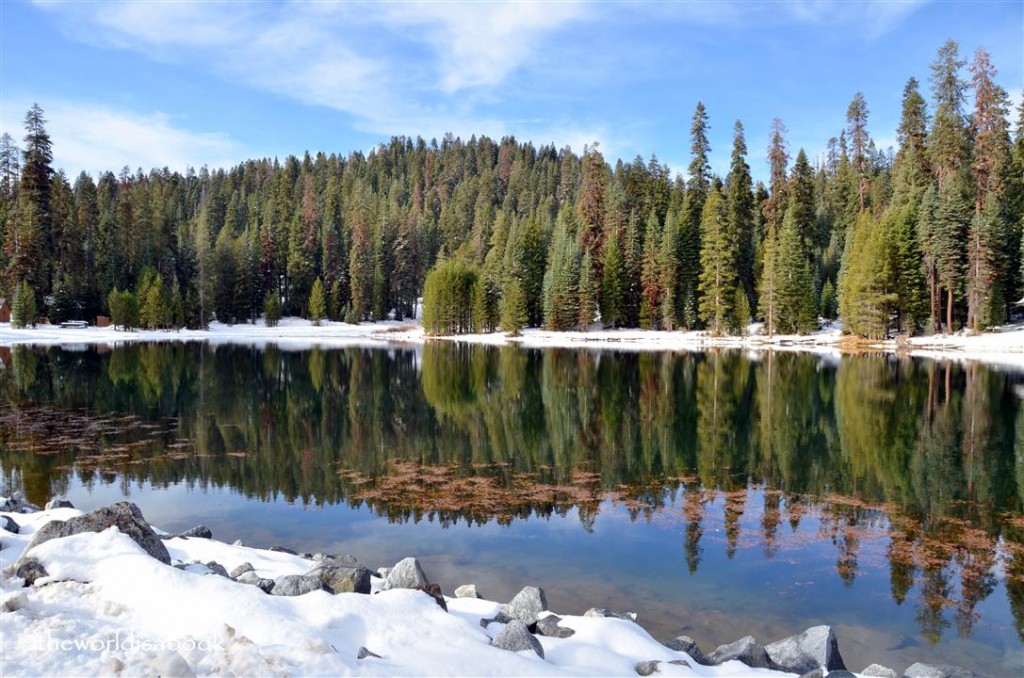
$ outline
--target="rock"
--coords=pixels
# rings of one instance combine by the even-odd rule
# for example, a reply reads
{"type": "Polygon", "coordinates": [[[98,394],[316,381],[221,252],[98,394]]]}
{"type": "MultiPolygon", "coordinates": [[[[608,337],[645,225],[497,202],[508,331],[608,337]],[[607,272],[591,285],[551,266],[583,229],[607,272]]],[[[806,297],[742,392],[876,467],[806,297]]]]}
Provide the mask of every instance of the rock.
{"type": "Polygon", "coordinates": [[[637,674],[641,676],[650,676],[657,672],[657,668],[660,661],[658,660],[650,660],[648,661],[642,661],[637,663],[634,668],[637,674]]]}
{"type": "Polygon", "coordinates": [[[830,678],[858,678],[856,674],[844,669],[828,671],[827,676],[830,678]]]}
{"type": "Polygon", "coordinates": [[[540,635],[548,637],[563,638],[568,638],[576,633],[572,628],[560,626],[561,618],[554,614],[540,618],[536,623],[536,632],[540,635]]]}
{"type": "Polygon", "coordinates": [[[2,612],[13,612],[23,608],[28,605],[28,597],[22,590],[7,596],[2,605],[2,612]]]}
{"type": "Polygon", "coordinates": [[[732,643],[720,646],[706,657],[709,665],[718,665],[731,660],[738,660],[753,668],[773,668],[771,661],[764,648],[751,636],[747,636],[732,643]]]}
{"type": "Polygon", "coordinates": [[[422,591],[433,598],[440,608],[447,612],[448,610],[447,605],[441,590],[440,585],[433,583],[418,587],[418,590],[422,591]]]}
{"type": "Polygon", "coordinates": [[[229,577],[236,580],[242,575],[248,572],[253,572],[254,568],[250,562],[244,562],[235,568],[229,573],[229,577]]]}
{"type": "Polygon", "coordinates": [[[0,528],[14,534],[18,534],[20,530],[20,526],[11,518],[7,516],[0,516],[0,528]]]}
{"type": "Polygon", "coordinates": [[[8,512],[27,513],[35,512],[40,510],[38,506],[24,500],[24,494],[20,491],[15,491],[0,507],[0,511],[8,512]]]}
{"type": "Polygon", "coordinates": [[[528,626],[537,622],[541,613],[548,610],[546,596],[541,588],[533,586],[527,586],[514,596],[510,602],[502,607],[495,620],[502,623],[508,623],[512,620],[518,620],[528,626]]]}
{"type": "Polygon", "coordinates": [[[388,576],[392,568],[384,567],[379,567],[376,571],[377,576],[383,579],[387,579],[388,576]]]}
{"type": "Polygon", "coordinates": [[[357,659],[374,658],[381,658],[381,656],[369,650],[365,647],[361,646],[358,651],[357,655],[357,659]]]}
{"type": "Polygon", "coordinates": [[[671,660],[667,662],[668,664],[682,666],[692,668],[691,664],[685,660],[680,659],[676,660],[671,660]]]}
{"type": "Polygon", "coordinates": [[[813,670],[805,673],[800,676],[800,678],[825,678],[825,670],[821,668],[817,668],[813,670]]]}
{"type": "Polygon", "coordinates": [[[29,558],[16,567],[14,574],[15,576],[24,580],[26,587],[34,585],[37,579],[48,576],[48,573],[43,565],[37,560],[33,558],[29,558]]]}
{"type": "Polygon", "coordinates": [[[407,557],[399,562],[390,570],[386,576],[386,588],[391,589],[397,588],[414,589],[429,583],[429,582],[417,559],[412,557],[407,557]]]}
{"type": "Polygon", "coordinates": [[[594,618],[613,618],[636,622],[637,618],[637,613],[633,612],[627,613],[623,613],[615,612],[611,610],[603,608],[591,608],[585,612],[583,616],[594,618]]]}
{"type": "Polygon", "coordinates": [[[189,538],[191,537],[208,539],[212,539],[212,531],[206,526],[201,524],[193,527],[178,534],[177,537],[189,538]]]}
{"type": "Polygon", "coordinates": [[[455,589],[454,594],[456,598],[481,598],[474,584],[465,584],[467,585],[462,585],[455,589]]]}
{"type": "Polygon", "coordinates": [[[298,596],[318,590],[322,590],[324,587],[320,579],[317,577],[305,575],[286,575],[274,579],[274,585],[270,593],[276,596],[298,596]]]}
{"type": "Polygon", "coordinates": [[[513,619],[492,639],[491,646],[513,652],[518,652],[526,650],[533,650],[540,658],[544,658],[544,651],[542,645],[529,631],[526,624],[517,619],[513,619]]]}
{"type": "Polygon", "coordinates": [[[338,565],[350,567],[357,567],[361,566],[356,557],[348,554],[337,555],[317,553],[312,555],[311,559],[317,562],[327,565],[338,565]]]}
{"type": "Polygon", "coordinates": [[[896,671],[887,667],[877,664],[871,664],[860,672],[862,676],[865,676],[881,678],[900,678],[896,671]]]}
{"type": "Polygon", "coordinates": [[[256,586],[266,593],[271,593],[275,586],[275,581],[271,579],[263,578],[259,576],[253,571],[248,571],[234,579],[239,583],[256,586]]]}
{"type": "Polygon", "coordinates": [[[915,663],[906,669],[904,673],[904,678],[975,678],[976,674],[964,668],[952,665],[944,664],[935,664],[915,663]]]}
{"type": "Polygon", "coordinates": [[[479,623],[482,628],[486,629],[489,624],[497,621],[493,618],[481,618],[479,623]]]}
{"type": "Polygon", "coordinates": [[[165,545],[146,522],[137,506],[130,502],[119,502],[114,504],[65,521],[51,521],[38,530],[27,547],[19,562],[36,546],[52,539],[65,537],[88,532],[100,532],[115,525],[120,531],[138,544],[144,551],[164,564],[170,564],[170,557],[165,545]]]}
{"type": "Polygon", "coordinates": [[[336,594],[343,593],[352,593],[369,594],[371,590],[369,570],[361,565],[353,567],[322,564],[307,573],[307,576],[315,577],[336,594]]]}
{"type": "Polygon", "coordinates": [[[809,628],[801,633],[770,644],[764,648],[772,662],[781,670],[798,674],[803,674],[820,667],[828,671],[845,670],[846,667],[840,654],[836,637],[831,627],[824,625],[809,628]]]}
{"type": "Polygon", "coordinates": [[[695,661],[700,664],[706,664],[707,660],[704,654],[693,639],[685,635],[680,635],[664,644],[672,650],[683,652],[687,654],[695,661]]]}
{"type": "Polygon", "coordinates": [[[45,504],[45,510],[49,510],[63,508],[74,508],[73,504],[69,501],[63,498],[53,498],[45,504]]]}
{"type": "Polygon", "coordinates": [[[272,552],[278,552],[285,553],[291,555],[299,555],[296,551],[277,545],[273,545],[268,550],[272,552]]]}
{"type": "Polygon", "coordinates": [[[204,564],[211,572],[213,574],[222,576],[226,578],[230,578],[228,573],[225,567],[215,561],[210,561],[204,564]]]}

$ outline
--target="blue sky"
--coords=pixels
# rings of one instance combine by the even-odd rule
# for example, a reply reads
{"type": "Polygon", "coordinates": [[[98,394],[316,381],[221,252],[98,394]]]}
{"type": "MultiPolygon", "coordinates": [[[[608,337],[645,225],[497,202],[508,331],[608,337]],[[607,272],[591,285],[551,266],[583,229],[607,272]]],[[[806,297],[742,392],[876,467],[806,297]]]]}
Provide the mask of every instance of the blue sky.
{"type": "Polygon", "coordinates": [[[946,38],[958,40],[964,59],[984,45],[999,70],[998,80],[1019,102],[1024,74],[1024,4],[1020,2],[837,2],[505,3],[149,2],[0,2],[0,126],[21,142],[24,113],[33,101],[43,106],[54,143],[55,164],[69,173],[143,167],[230,166],[248,158],[317,152],[365,151],[396,134],[440,138],[447,130],[466,138],[475,133],[572,147],[576,151],[597,140],[608,161],[654,155],[677,171],[688,164],[690,118],[699,99],[710,115],[713,170],[726,173],[734,119],[744,121],[754,176],[766,176],[765,151],[772,117],[784,119],[792,152],[803,146],[813,158],[844,127],[846,107],[857,91],[863,91],[870,109],[869,128],[880,147],[894,144],[902,86],[913,75],[928,89],[929,64],[946,38]]]}

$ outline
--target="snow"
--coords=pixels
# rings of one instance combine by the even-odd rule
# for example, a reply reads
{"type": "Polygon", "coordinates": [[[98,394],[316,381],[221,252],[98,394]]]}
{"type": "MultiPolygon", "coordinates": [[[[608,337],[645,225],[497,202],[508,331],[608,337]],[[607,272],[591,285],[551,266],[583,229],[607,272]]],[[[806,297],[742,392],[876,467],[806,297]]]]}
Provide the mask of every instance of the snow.
{"type": "MultiPolygon", "coordinates": [[[[33,329],[14,329],[8,324],[0,324],[0,347],[19,344],[54,345],[81,349],[91,344],[117,344],[146,341],[206,341],[212,344],[276,345],[280,348],[299,350],[322,347],[421,345],[428,340],[418,320],[350,324],[338,322],[323,322],[320,327],[300,318],[285,318],[275,327],[266,327],[261,319],[255,324],[225,325],[214,321],[208,330],[148,331],[137,330],[128,332],[107,328],[62,329],[58,326],[41,325],[33,329]]],[[[530,348],[562,347],[643,351],[700,351],[715,347],[740,348],[752,351],[803,351],[836,358],[847,350],[839,322],[823,322],[820,330],[806,335],[764,335],[761,323],[751,324],[743,336],[714,337],[703,331],[659,331],[632,329],[596,329],[584,332],[556,332],[529,327],[517,338],[500,332],[433,339],[497,346],[514,345],[530,348]]],[[[978,361],[1024,370],[1024,322],[992,329],[976,335],[965,332],[949,335],[912,337],[901,346],[895,340],[857,343],[854,349],[893,352],[904,350],[916,357],[978,361]]]]}
{"type": "MultiPolygon", "coordinates": [[[[28,588],[6,571],[0,582],[0,647],[3,675],[272,675],[634,675],[637,661],[690,659],[658,643],[637,624],[617,619],[564,616],[562,624],[577,630],[569,639],[541,638],[546,660],[530,652],[513,653],[491,647],[488,642],[504,625],[493,623],[483,630],[478,620],[496,614],[500,603],[474,599],[447,599],[448,614],[427,595],[415,590],[387,590],[368,595],[317,591],[293,598],[267,595],[254,586],[238,583],[196,567],[180,570],[149,557],[136,543],[113,527],[101,533],[85,533],[42,543],[31,551],[51,575],[28,588]],[[356,659],[361,645],[382,657],[356,659]]],[[[300,557],[198,538],[166,540],[173,563],[215,560],[229,569],[248,561],[264,578],[307,572],[314,564],[300,557]]],[[[82,513],[71,508],[27,514],[8,514],[22,526],[20,535],[1,532],[0,566],[7,568],[22,553],[34,532],[51,519],[65,519],[82,513]]],[[[734,661],[713,668],[691,663],[692,667],[659,664],[659,675],[710,676],[785,675],[778,672],[754,669],[734,661]]]]}

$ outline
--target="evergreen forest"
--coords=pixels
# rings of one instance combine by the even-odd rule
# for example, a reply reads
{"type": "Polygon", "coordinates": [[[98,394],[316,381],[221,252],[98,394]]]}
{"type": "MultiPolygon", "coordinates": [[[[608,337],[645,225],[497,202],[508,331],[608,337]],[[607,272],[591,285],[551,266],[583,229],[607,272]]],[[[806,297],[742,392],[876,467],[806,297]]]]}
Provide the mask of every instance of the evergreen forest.
{"type": "Polygon", "coordinates": [[[824,319],[840,318],[849,334],[873,338],[985,328],[1008,320],[1023,295],[1024,103],[1014,112],[985,48],[963,57],[958,44],[948,40],[938,50],[925,84],[912,77],[905,83],[896,148],[878,148],[869,131],[869,106],[861,92],[851,97],[845,125],[816,158],[789,146],[784,121],[771,120],[768,184],[754,181],[743,122],[735,121],[729,172],[719,177],[710,167],[710,113],[698,102],[689,129],[690,160],[685,176],[675,175],[655,156],[611,163],[594,143],[581,153],[504,138],[445,136],[440,142],[399,136],[369,152],[249,160],[229,169],[109,171],[70,179],[53,166],[53,148],[41,106],[28,110],[22,146],[7,133],[0,140],[0,295],[10,299],[15,326],[107,316],[124,328],[204,328],[210,323],[275,322],[283,315],[354,322],[415,316],[419,298],[428,334],[587,328],[705,329],[713,334],[743,333],[752,320],[761,320],[765,334],[811,332],[824,319]]]}

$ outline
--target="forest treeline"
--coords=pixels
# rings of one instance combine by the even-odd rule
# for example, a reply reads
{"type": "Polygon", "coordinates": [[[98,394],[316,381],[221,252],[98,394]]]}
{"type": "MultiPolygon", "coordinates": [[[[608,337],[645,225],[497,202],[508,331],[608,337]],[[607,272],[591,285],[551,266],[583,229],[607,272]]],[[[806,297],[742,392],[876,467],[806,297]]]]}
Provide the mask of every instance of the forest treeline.
{"type": "Polygon", "coordinates": [[[772,120],[768,184],[752,181],[743,124],[735,121],[730,168],[723,178],[710,170],[709,113],[698,102],[690,130],[691,161],[684,178],[654,157],[610,164],[594,143],[581,153],[504,138],[430,141],[397,137],[369,152],[251,160],[227,170],[107,172],[70,179],[52,167],[52,145],[38,104],[26,114],[23,150],[6,133],[0,141],[1,290],[12,299],[15,324],[111,316],[118,325],[151,327],[206,327],[212,318],[229,324],[290,315],[352,321],[413,317],[421,295],[426,331],[437,334],[542,326],[559,331],[591,327],[702,328],[716,334],[743,332],[751,319],[763,320],[766,333],[812,332],[820,318],[842,318],[845,331],[869,337],[984,328],[1004,321],[1021,297],[1024,199],[1024,103],[1017,112],[1016,133],[1011,137],[1009,100],[986,50],[978,49],[968,65],[954,41],[947,41],[930,66],[928,100],[914,77],[904,87],[897,149],[879,149],[868,133],[869,105],[858,92],[847,109],[847,124],[813,162],[802,148],[792,155],[782,120],[772,120]]]}

